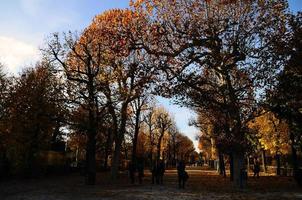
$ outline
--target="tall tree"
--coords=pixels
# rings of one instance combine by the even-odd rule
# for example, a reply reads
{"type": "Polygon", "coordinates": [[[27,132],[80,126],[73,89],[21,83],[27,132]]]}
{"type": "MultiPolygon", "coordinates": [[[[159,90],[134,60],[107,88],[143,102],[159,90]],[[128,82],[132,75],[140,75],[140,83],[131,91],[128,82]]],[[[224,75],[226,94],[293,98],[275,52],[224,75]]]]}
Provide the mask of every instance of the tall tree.
{"type": "Polygon", "coordinates": [[[105,48],[104,52],[106,56],[106,62],[103,66],[104,69],[101,77],[98,77],[104,81],[102,90],[107,102],[108,112],[111,114],[113,127],[112,130],[114,137],[114,147],[111,171],[112,179],[116,179],[118,174],[118,170],[120,162],[120,158],[122,143],[124,139],[126,131],[126,125],[129,118],[129,114],[128,111],[131,103],[139,98],[146,91],[150,89],[157,76],[155,68],[157,62],[153,56],[149,56],[145,51],[134,47],[134,43],[137,39],[137,33],[140,29],[140,25],[137,21],[138,15],[130,10],[121,10],[117,9],[108,11],[96,17],[91,25],[88,29],[105,48]]]}
{"type": "Polygon", "coordinates": [[[80,37],[75,37],[71,34],[66,35],[62,44],[57,34],[49,44],[47,55],[51,55],[52,59],[62,66],[69,84],[75,88],[69,92],[74,93],[72,101],[85,106],[89,114],[89,124],[87,150],[88,184],[94,184],[95,180],[95,147],[97,131],[99,124],[98,119],[100,119],[100,107],[107,108],[112,120],[112,131],[114,143],[114,148],[111,172],[113,180],[117,178],[122,144],[126,130],[126,124],[129,117],[128,111],[131,102],[137,99],[146,89],[150,88],[155,75],[154,70],[155,65],[151,56],[150,56],[140,49],[133,48],[133,40],[135,40],[136,32],[141,28],[135,20],[138,16],[130,10],[123,10],[118,9],[105,12],[95,17],[91,25],[82,33],[80,37]]]}
{"type": "Polygon", "coordinates": [[[146,111],[144,114],[143,119],[146,129],[145,133],[146,132],[148,136],[149,146],[149,156],[151,168],[152,170],[153,160],[153,153],[156,142],[155,141],[155,130],[156,128],[154,123],[155,111],[155,106],[150,106],[146,111]]]}
{"type": "Polygon", "coordinates": [[[302,180],[302,175],[298,178],[296,173],[298,169],[297,151],[300,145],[300,149],[302,152],[302,137],[301,132],[302,128],[301,124],[302,116],[302,95],[302,72],[301,68],[302,64],[302,13],[300,12],[295,15],[290,15],[289,20],[289,29],[286,36],[282,41],[276,42],[276,50],[278,54],[285,57],[284,70],[280,73],[278,78],[279,82],[275,89],[271,92],[268,96],[270,107],[274,113],[276,113],[279,118],[286,120],[289,126],[290,134],[291,145],[294,174],[296,178],[299,179],[301,184],[302,180]]]}
{"type": "Polygon", "coordinates": [[[273,112],[266,112],[264,110],[261,116],[257,117],[248,124],[248,126],[255,130],[256,135],[257,133],[258,144],[255,151],[261,151],[263,163],[263,167],[265,171],[266,166],[265,157],[265,152],[267,152],[271,155],[275,155],[277,166],[277,172],[276,170],[277,175],[280,175],[280,167],[281,169],[280,156],[283,155],[287,155],[289,152],[289,136],[288,125],[285,120],[281,120],[276,117],[273,112]]]}
{"type": "Polygon", "coordinates": [[[162,158],[162,151],[163,141],[165,134],[168,134],[168,131],[172,125],[172,120],[168,112],[163,108],[158,108],[156,112],[156,116],[155,120],[156,132],[157,134],[156,141],[157,148],[156,159],[158,163],[161,158],[162,158]]]}
{"type": "MultiPolygon", "coordinates": [[[[3,70],[4,67],[2,63],[0,63],[0,153],[0,159],[2,160],[6,159],[7,139],[8,139],[7,134],[7,121],[8,113],[7,111],[8,105],[9,83],[9,80],[3,70]]],[[[6,173],[8,172],[3,172],[6,173]]]]}
{"type": "Polygon", "coordinates": [[[57,65],[57,70],[62,71],[67,80],[68,90],[68,101],[74,108],[80,106],[86,110],[88,114],[87,118],[88,118],[87,132],[86,157],[86,166],[87,176],[86,183],[90,185],[95,184],[96,174],[96,160],[95,156],[96,146],[96,136],[98,132],[99,120],[101,111],[99,109],[103,104],[102,96],[98,92],[102,84],[99,78],[102,69],[101,67],[104,61],[103,50],[101,47],[100,41],[96,41],[95,37],[86,30],[80,37],[76,34],[70,33],[64,35],[63,39],[60,38],[58,34],[54,34],[52,38],[48,42],[48,46],[44,51],[44,57],[50,62],[57,65]]]}
{"type": "Polygon", "coordinates": [[[51,67],[45,61],[37,64],[35,68],[25,70],[20,77],[14,79],[14,83],[11,91],[9,95],[8,114],[8,128],[10,144],[8,149],[12,166],[13,173],[25,175],[30,175],[37,170],[37,160],[39,153],[43,150],[49,150],[51,147],[51,143],[53,135],[56,134],[57,124],[57,117],[62,115],[63,111],[63,101],[58,101],[63,95],[59,82],[51,67]]]}
{"type": "Polygon", "coordinates": [[[136,163],[137,155],[137,145],[141,126],[143,121],[142,116],[142,114],[145,108],[148,101],[148,96],[143,96],[143,94],[140,98],[139,96],[135,101],[131,102],[131,109],[133,113],[133,119],[130,120],[134,128],[133,130],[132,149],[131,159],[132,163],[136,163]]]}
{"type": "Polygon", "coordinates": [[[237,186],[245,185],[241,173],[244,168],[244,162],[246,122],[252,113],[256,102],[254,98],[255,93],[272,81],[266,78],[271,78],[278,66],[272,50],[272,41],[277,41],[282,37],[285,26],[287,4],[284,0],[274,1],[267,0],[243,1],[212,1],[190,0],[164,1],[147,0],[134,2],[133,7],[137,12],[146,13],[142,18],[142,22],[146,17],[149,24],[146,36],[137,45],[143,47],[148,53],[158,55],[162,60],[162,69],[166,72],[171,83],[176,85],[175,93],[184,104],[191,100],[200,107],[209,110],[213,109],[217,112],[223,112],[227,116],[228,132],[234,163],[234,181],[237,186]]]}

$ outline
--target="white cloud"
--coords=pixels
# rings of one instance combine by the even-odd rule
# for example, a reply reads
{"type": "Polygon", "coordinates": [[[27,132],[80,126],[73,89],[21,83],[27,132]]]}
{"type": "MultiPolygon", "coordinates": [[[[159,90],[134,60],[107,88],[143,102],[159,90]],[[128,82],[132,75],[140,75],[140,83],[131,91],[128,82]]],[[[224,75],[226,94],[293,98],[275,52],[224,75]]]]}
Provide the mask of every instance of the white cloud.
{"type": "Polygon", "coordinates": [[[39,58],[39,53],[38,48],[33,45],[27,43],[16,39],[11,37],[6,37],[0,36],[0,60],[5,66],[8,72],[15,73],[17,73],[21,68],[38,60],[39,58]]]}

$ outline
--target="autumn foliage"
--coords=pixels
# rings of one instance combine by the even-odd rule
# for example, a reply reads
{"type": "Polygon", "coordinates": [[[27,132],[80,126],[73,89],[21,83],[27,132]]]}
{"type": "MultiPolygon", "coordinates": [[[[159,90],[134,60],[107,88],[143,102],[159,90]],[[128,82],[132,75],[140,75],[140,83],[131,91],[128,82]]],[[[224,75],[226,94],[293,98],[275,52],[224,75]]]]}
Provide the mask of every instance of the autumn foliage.
{"type": "Polygon", "coordinates": [[[189,163],[196,154],[192,141],[179,131],[172,116],[163,108],[154,105],[154,97],[159,96],[172,98],[176,104],[190,108],[199,116],[192,124],[200,129],[199,146],[206,159],[219,160],[219,165],[226,176],[224,159],[228,159],[231,179],[237,187],[244,187],[246,183],[244,172],[252,157],[265,157],[265,153],[275,156],[279,164],[279,155],[284,155],[284,161],[293,153],[294,175],[299,174],[298,170],[301,142],[301,127],[298,122],[301,117],[300,81],[301,49],[301,14],[291,15],[284,0],[242,0],[238,1],[226,0],[131,0],[128,9],[112,9],[95,16],[91,24],[81,32],[56,33],[49,37],[45,46],[42,50],[43,58],[37,66],[24,72],[20,77],[9,78],[0,72],[0,139],[0,149],[4,151],[0,156],[11,163],[11,171],[25,172],[34,166],[38,168],[38,155],[44,151],[55,150],[56,143],[65,144],[65,149],[60,151],[66,156],[66,165],[81,166],[86,176],[86,184],[95,185],[97,171],[101,168],[106,170],[110,167],[112,180],[118,179],[119,171],[130,161],[134,163],[141,158],[151,168],[153,163],[164,160],[167,165],[174,166],[182,159],[189,163]],[[295,90],[284,94],[287,83],[292,83],[295,90]],[[282,45],[286,45],[284,51],[282,45]]]}

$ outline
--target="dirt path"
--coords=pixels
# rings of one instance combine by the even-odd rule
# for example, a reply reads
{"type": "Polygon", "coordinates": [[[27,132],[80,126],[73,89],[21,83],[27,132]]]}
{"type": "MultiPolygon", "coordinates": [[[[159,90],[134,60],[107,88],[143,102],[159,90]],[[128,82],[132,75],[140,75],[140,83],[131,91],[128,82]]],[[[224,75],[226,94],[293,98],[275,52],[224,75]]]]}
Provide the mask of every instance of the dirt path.
{"type": "Polygon", "coordinates": [[[235,191],[228,179],[217,176],[216,171],[195,169],[188,170],[190,177],[186,189],[181,190],[177,188],[177,178],[175,170],[167,170],[165,176],[164,185],[154,185],[150,184],[150,174],[146,171],[146,176],[142,185],[136,184],[133,185],[129,184],[126,175],[122,173],[122,177],[117,183],[110,183],[108,174],[98,174],[98,178],[97,185],[93,186],[85,186],[83,177],[78,175],[74,175],[59,177],[50,177],[46,179],[24,180],[16,180],[5,182],[0,182],[0,200],[69,200],[67,199],[78,200],[130,200],[166,200],[170,199],[183,200],[191,199],[195,200],[214,200],[219,199],[224,200],[249,199],[253,200],[260,199],[262,200],[271,199],[302,199],[302,191],[291,178],[285,177],[270,177],[250,178],[249,181],[248,189],[241,191],[235,191]]]}

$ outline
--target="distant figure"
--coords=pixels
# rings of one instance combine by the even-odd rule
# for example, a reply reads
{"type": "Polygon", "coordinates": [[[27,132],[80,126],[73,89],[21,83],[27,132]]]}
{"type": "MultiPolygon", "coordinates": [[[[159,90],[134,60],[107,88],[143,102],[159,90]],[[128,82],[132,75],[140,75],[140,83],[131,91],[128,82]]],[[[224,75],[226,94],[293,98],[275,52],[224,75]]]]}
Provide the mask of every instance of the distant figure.
{"type": "Polygon", "coordinates": [[[143,159],[139,159],[137,163],[137,168],[138,174],[139,184],[142,184],[142,180],[144,176],[144,161],[143,159]]]}
{"type": "Polygon", "coordinates": [[[129,169],[129,176],[132,184],[136,183],[135,182],[135,174],[136,168],[134,163],[133,162],[129,162],[128,171],[129,169]]]}
{"type": "Polygon", "coordinates": [[[188,174],[185,170],[185,163],[182,161],[181,160],[178,164],[177,169],[178,174],[178,178],[179,188],[185,188],[185,183],[188,179],[189,178],[188,174]]]}
{"type": "Polygon", "coordinates": [[[254,178],[256,175],[259,179],[260,165],[260,164],[258,160],[256,160],[254,166],[254,178]]]}
{"type": "Polygon", "coordinates": [[[159,184],[163,184],[163,178],[165,170],[164,162],[162,160],[158,162],[156,172],[156,183],[159,184]]]}

